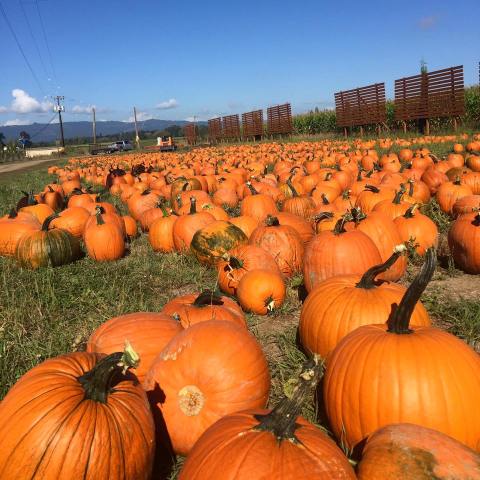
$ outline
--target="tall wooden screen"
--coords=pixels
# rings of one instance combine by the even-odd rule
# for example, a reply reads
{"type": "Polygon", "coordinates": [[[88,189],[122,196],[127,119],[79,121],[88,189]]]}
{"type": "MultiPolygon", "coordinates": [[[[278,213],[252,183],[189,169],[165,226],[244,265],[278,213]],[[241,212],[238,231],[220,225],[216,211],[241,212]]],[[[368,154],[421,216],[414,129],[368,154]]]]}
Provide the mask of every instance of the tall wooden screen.
{"type": "Polygon", "coordinates": [[[256,111],[247,112],[242,114],[242,120],[243,138],[251,138],[260,139],[263,134],[263,110],[254,110],[256,111]]]}
{"type": "Polygon", "coordinates": [[[285,104],[269,107],[267,110],[267,131],[269,135],[276,134],[291,134],[293,131],[293,123],[290,103],[285,103],[285,104]]]}
{"type": "Polygon", "coordinates": [[[190,123],[184,126],[184,135],[186,138],[188,145],[194,145],[196,144],[197,136],[197,129],[195,124],[191,123],[190,123]]]}
{"type": "Polygon", "coordinates": [[[240,125],[239,114],[234,115],[224,116],[222,119],[222,137],[226,139],[240,139],[240,125]]]}
{"type": "Polygon", "coordinates": [[[344,127],[360,126],[365,125],[386,122],[386,108],[385,83],[377,83],[371,85],[346,91],[335,92],[336,119],[337,126],[344,127]]]}
{"type": "Polygon", "coordinates": [[[210,142],[215,143],[219,141],[222,137],[222,119],[220,117],[208,120],[208,134],[210,142]]]}
{"type": "Polygon", "coordinates": [[[421,119],[427,119],[435,117],[453,117],[463,115],[465,111],[463,66],[458,66],[399,79],[395,81],[395,119],[403,121],[421,119]]]}

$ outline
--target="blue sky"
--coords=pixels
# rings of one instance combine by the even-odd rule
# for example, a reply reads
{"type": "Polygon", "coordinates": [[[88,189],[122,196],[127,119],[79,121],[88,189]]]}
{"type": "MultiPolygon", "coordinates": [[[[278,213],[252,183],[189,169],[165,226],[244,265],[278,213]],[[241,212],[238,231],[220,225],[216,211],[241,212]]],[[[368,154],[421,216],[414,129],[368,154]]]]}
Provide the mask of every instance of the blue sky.
{"type": "Polygon", "coordinates": [[[40,84],[39,86],[28,68],[0,11],[0,125],[48,121],[53,116],[49,95],[65,94],[65,120],[88,120],[91,105],[96,105],[98,119],[128,120],[132,115],[132,107],[136,104],[140,118],[185,119],[195,116],[200,119],[265,107],[279,102],[290,101],[295,112],[332,107],[334,91],[385,81],[388,96],[392,96],[394,79],[418,73],[420,58],[425,58],[429,70],[464,64],[466,86],[478,82],[478,62],[480,58],[480,0],[364,1],[345,0],[341,2],[310,0],[291,2],[263,0],[235,2],[221,1],[77,0],[0,0],[40,84]],[[38,10],[45,26],[44,37],[38,10]]]}

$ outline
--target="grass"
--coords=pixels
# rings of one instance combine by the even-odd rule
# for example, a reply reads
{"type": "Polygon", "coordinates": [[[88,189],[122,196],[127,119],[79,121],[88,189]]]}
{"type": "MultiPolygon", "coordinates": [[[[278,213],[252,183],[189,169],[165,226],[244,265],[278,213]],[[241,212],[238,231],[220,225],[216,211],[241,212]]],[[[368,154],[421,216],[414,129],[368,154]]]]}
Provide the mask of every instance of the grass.
{"type": "MultiPolygon", "coordinates": [[[[30,271],[19,268],[13,259],[0,258],[0,399],[23,373],[44,359],[67,352],[84,349],[85,342],[96,327],[111,317],[135,311],[159,311],[168,300],[177,295],[214,288],[216,281],[215,272],[201,265],[191,256],[172,254],[157,254],[152,251],[145,236],[132,241],[129,254],[119,261],[110,263],[96,263],[86,258],[67,266],[30,271]]],[[[297,328],[301,302],[298,288],[302,278],[296,277],[289,283],[286,302],[275,314],[265,317],[248,315],[247,320],[251,331],[262,345],[268,359],[272,378],[270,405],[292,390],[292,379],[299,373],[305,356],[297,342],[297,328]]],[[[424,303],[434,319],[445,329],[478,349],[480,341],[480,301],[475,298],[462,299],[449,295],[448,287],[441,289],[433,287],[425,297],[424,303]]],[[[0,175],[0,214],[7,212],[22,195],[21,190],[40,190],[53,178],[46,173],[47,166],[40,166],[25,172],[0,175]]],[[[423,209],[438,225],[443,235],[448,231],[450,219],[440,211],[436,202],[432,202],[423,209]]],[[[309,421],[325,425],[316,409],[312,394],[312,401],[306,402],[302,413],[309,421]]],[[[456,277],[449,276],[449,271],[440,267],[435,278],[446,285],[463,274],[455,271],[456,277]]],[[[417,258],[409,269],[409,279],[419,267],[417,258]]],[[[181,458],[171,475],[172,480],[177,476],[181,463],[181,458]]],[[[444,146],[436,150],[431,149],[441,156],[444,146]]],[[[124,212],[124,206],[114,201],[124,212]]]]}

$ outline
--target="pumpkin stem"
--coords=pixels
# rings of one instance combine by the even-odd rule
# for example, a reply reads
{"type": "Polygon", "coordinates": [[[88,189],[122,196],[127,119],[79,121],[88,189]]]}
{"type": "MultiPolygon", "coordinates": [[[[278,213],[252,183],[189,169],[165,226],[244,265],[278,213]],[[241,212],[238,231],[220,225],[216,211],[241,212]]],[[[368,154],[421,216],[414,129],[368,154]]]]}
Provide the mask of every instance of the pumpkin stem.
{"type": "Polygon", "coordinates": [[[405,184],[401,183],[403,184],[400,184],[400,188],[396,193],[392,202],[393,204],[397,204],[397,205],[401,203],[402,198],[406,191],[405,184]]]}
{"type": "Polygon", "coordinates": [[[11,219],[17,218],[18,214],[18,211],[14,208],[12,208],[9,213],[8,218],[11,219]]]}
{"type": "Polygon", "coordinates": [[[189,198],[191,203],[190,208],[190,214],[195,214],[197,213],[196,206],[196,197],[193,196],[189,198]]]}
{"type": "Polygon", "coordinates": [[[286,182],[288,187],[290,188],[293,197],[297,197],[299,196],[298,193],[293,185],[291,180],[292,180],[293,175],[291,175],[287,180],[286,182]]]}
{"type": "Polygon", "coordinates": [[[45,232],[48,231],[50,224],[53,220],[59,216],[57,213],[54,213],[46,218],[43,223],[41,229],[41,230],[45,232]]]}
{"type": "Polygon", "coordinates": [[[333,173],[332,175],[332,172],[329,172],[325,175],[324,180],[325,181],[329,181],[332,177],[333,173]]]}
{"type": "Polygon", "coordinates": [[[344,215],[337,221],[333,230],[334,235],[339,235],[346,232],[344,226],[351,218],[350,214],[345,214],[347,215],[344,215]]]}
{"type": "Polygon", "coordinates": [[[168,217],[170,216],[166,208],[165,202],[162,202],[159,206],[159,207],[162,211],[163,215],[163,217],[168,217]]]}
{"type": "Polygon", "coordinates": [[[280,223],[277,217],[270,215],[268,215],[265,221],[266,226],[270,226],[268,227],[275,226],[279,226],[280,224],[280,223]]]}
{"type": "Polygon", "coordinates": [[[328,200],[328,199],[325,194],[326,193],[322,193],[321,196],[322,204],[324,205],[328,205],[331,203],[328,200]]]}
{"type": "Polygon", "coordinates": [[[374,169],[373,168],[367,172],[365,176],[366,178],[370,178],[374,172],[374,169]]]}
{"type": "Polygon", "coordinates": [[[139,357],[127,340],[126,340],[124,351],[113,353],[103,358],[89,371],[84,374],[77,379],[82,386],[85,392],[85,399],[96,401],[104,404],[107,403],[108,396],[112,391],[114,382],[120,375],[124,375],[129,368],[137,368],[140,362],[139,357]]]}
{"type": "Polygon", "coordinates": [[[410,197],[413,196],[414,190],[414,183],[415,183],[413,179],[409,179],[408,181],[409,185],[409,192],[408,194],[410,197]]]}
{"type": "Polygon", "coordinates": [[[199,294],[199,295],[194,301],[192,305],[197,307],[201,307],[209,305],[223,305],[224,303],[220,295],[210,290],[206,290],[199,294]]]}
{"type": "Polygon", "coordinates": [[[394,253],[382,264],[377,265],[372,267],[364,273],[360,280],[356,285],[357,288],[368,289],[372,289],[376,288],[375,279],[379,274],[383,273],[389,269],[406,250],[405,244],[400,244],[394,248],[394,253]]]}
{"type": "Polygon", "coordinates": [[[301,412],[303,404],[308,396],[316,387],[323,374],[323,362],[318,354],[304,364],[292,393],[289,397],[285,396],[273,409],[269,414],[255,414],[254,418],[260,423],[252,428],[257,431],[267,431],[274,435],[279,443],[286,440],[290,441],[297,444],[302,443],[295,437],[295,432],[299,426],[296,421],[301,412]]]}
{"type": "Polygon", "coordinates": [[[414,213],[417,208],[418,208],[418,204],[415,204],[408,208],[403,216],[406,218],[412,218],[414,217],[414,213]]]}
{"type": "Polygon", "coordinates": [[[461,183],[461,181],[460,176],[456,176],[455,180],[453,182],[454,185],[460,185],[461,183]]]}
{"type": "Polygon", "coordinates": [[[257,195],[259,193],[251,183],[252,182],[247,182],[246,184],[250,191],[252,195],[257,195]]]}
{"type": "Polygon", "coordinates": [[[321,221],[329,218],[333,218],[334,215],[333,212],[322,212],[316,215],[315,215],[313,219],[315,223],[317,223],[321,221]]]}
{"type": "Polygon", "coordinates": [[[380,192],[379,188],[373,185],[367,184],[366,186],[365,184],[364,190],[366,190],[376,194],[380,192]]]}
{"type": "Polygon", "coordinates": [[[391,314],[387,322],[388,327],[387,331],[390,333],[401,334],[408,334],[414,332],[409,327],[410,319],[414,309],[421,296],[431,279],[435,270],[436,264],[436,250],[432,247],[426,251],[425,262],[419,274],[414,279],[405,293],[400,303],[391,314]]]}
{"type": "Polygon", "coordinates": [[[97,225],[101,225],[105,224],[105,222],[102,216],[102,213],[104,213],[104,209],[101,208],[103,207],[97,207],[96,210],[96,219],[97,225]]]}
{"type": "Polygon", "coordinates": [[[230,256],[228,262],[229,267],[232,269],[239,269],[243,267],[243,261],[240,259],[234,256],[230,256]]]}
{"type": "Polygon", "coordinates": [[[151,193],[151,190],[148,188],[142,192],[141,195],[144,196],[145,196],[151,193]]]}
{"type": "Polygon", "coordinates": [[[345,200],[349,200],[351,195],[351,190],[347,190],[349,189],[342,191],[342,199],[345,200]]]}

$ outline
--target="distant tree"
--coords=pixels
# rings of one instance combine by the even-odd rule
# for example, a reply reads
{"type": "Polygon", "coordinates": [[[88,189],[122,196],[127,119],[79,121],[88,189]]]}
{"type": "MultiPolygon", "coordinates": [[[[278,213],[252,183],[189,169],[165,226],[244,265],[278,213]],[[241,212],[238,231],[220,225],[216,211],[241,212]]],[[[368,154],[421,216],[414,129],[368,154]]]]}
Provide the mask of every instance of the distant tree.
{"type": "Polygon", "coordinates": [[[319,113],[319,109],[316,105],[314,112],[317,114],[319,113]]]}
{"type": "Polygon", "coordinates": [[[29,133],[25,131],[21,131],[19,135],[20,140],[21,139],[30,140],[30,138],[31,138],[29,133]]]}
{"type": "Polygon", "coordinates": [[[0,134],[0,146],[4,147],[3,146],[5,145],[4,140],[5,140],[5,136],[1,131],[0,134]]]}
{"type": "Polygon", "coordinates": [[[19,135],[19,139],[18,141],[22,146],[24,148],[30,147],[32,145],[30,134],[27,134],[29,133],[25,131],[21,131],[19,135]]]}
{"type": "Polygon", "coordinates": [[[166,130],[167,134],[173,137],[178,137],[182,136],[182,129],[180,126],[176,125],[173,125],[166,128],[165,127],[165,132],[166,130]]]}

